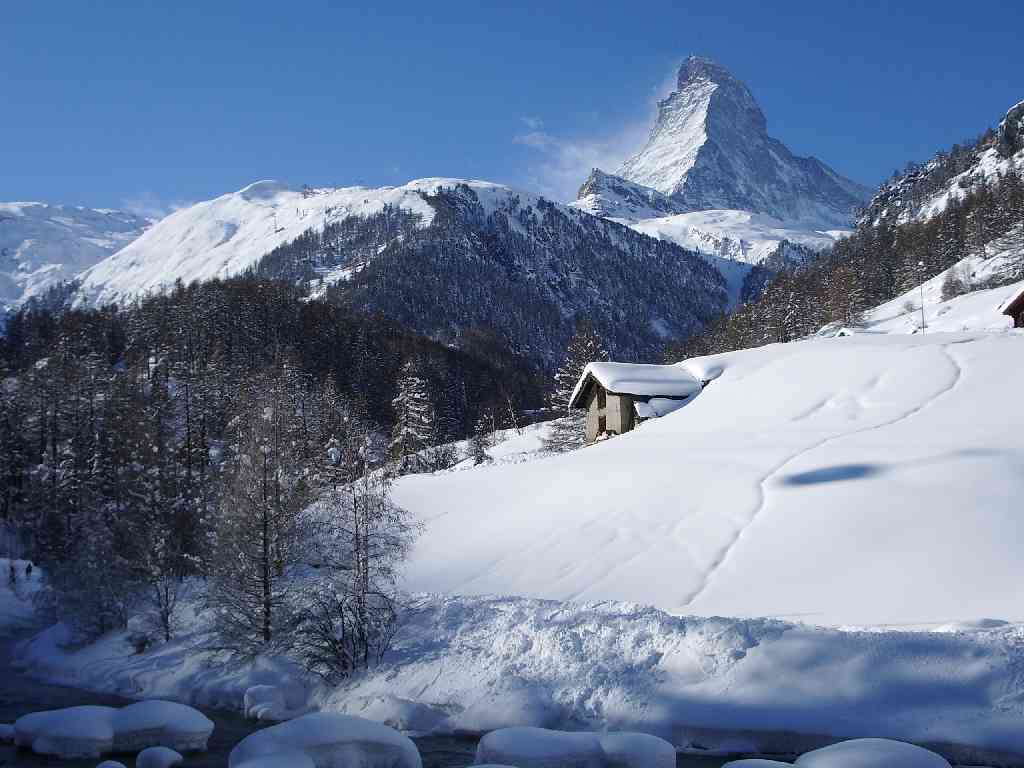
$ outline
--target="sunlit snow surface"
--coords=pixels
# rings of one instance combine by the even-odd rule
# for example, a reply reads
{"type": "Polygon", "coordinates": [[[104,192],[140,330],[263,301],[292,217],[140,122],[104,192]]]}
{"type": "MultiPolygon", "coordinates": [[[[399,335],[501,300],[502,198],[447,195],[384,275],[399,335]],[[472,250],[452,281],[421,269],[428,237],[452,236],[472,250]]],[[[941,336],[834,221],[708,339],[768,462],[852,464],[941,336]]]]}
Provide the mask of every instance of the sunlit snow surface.
{"type": "Polygon", "coordinates": [[[700,379],[715,379],[689,405],[633,432],[573,453],[517,465],[402,478],[394,497],[425,523],[405,581],[411,589],[463,594],[514,594],[561,599],[611,599],[649,603],[670,611],[714,615],[789,617],[823,625],[930,625],[988,617],[1023,618],[1018,594],[1024,571],[1018,548],[1024,533],[1018,502],[1024,492],[1024,412],[1017,404],[1024,382],[1024,334],[871,335],[806,341],[692,360],[686,366],[700,379]]]}

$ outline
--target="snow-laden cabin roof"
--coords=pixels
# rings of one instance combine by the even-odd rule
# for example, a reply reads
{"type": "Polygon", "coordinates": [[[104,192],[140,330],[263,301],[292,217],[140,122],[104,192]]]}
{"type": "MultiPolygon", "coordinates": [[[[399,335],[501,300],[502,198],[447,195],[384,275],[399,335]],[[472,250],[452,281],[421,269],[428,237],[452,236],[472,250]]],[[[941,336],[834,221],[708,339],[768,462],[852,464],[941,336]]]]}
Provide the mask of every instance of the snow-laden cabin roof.
{"type": "Polygon", "coordinates": [[[585,389],[588,379],[592,377],[608,392],[648,397],[683,398],[699,393],[703,384],[684,368],[678,365],[662,365],[607,362],[592,362],[587,365],[575,387],[570,400],[570,407],[578,407],[577,401],[585,389]]]}
{"type": "Polygon", "coordinates": [[[1004,314],[1009,314],[1024,302],[1024,284],[1019,289],[1006,300],[1001,307],[1001,312],[1004,314]]]}

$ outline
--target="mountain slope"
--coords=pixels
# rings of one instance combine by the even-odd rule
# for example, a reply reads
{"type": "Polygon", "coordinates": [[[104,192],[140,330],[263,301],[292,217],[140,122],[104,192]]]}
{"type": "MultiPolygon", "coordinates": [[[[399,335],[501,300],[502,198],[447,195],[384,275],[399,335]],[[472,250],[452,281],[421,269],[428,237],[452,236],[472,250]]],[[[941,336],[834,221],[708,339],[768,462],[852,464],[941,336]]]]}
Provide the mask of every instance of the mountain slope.
{"type": "Polygon", "coordinates": [[[906,171],[889,180],[873,197],[861,216],[863,223],[877,224],[883,220],[899,224],[915,221],[926,221],[944,212],[952,201],[962,201],[968,194],[1007,175],[1024,173],[1024,100],[1009,109],[995,131],[988,131],[972,144],[954,146],[949,152],[940,152],[923,165],[910,164],[906,171]]]}
{"type": "Polygon", "coordinates": [[[734,209],[767,214],[781,220],[811,224],[824,229],[847,226],[855,207],[868,198],[865,187],[842,177],[815,158],[796,157],[780,142],[768,136],[765,117],[747,87],[719,65],[707,59],[691,56],[682,65],[678,75],[677,90],[659,103],[659,113],[646,145],[615,172],[616,176],[653,189],[669,197],[680,206],[677,212],[717,209],[734,209]]]}
{"type": "Polygon", "coordinates": [[[870,336],[796,342],[690,360],[683,364],[701,378],[714,379],[690,405],[627,434],[575,452],[529,463],[435,476],[406,476],[395,487],[395,501],[418,514],[426,525],[406,573],[409,588],[460,594],[514,594],[561,599],[638,601],[681,613],[740,616],[790,616],[814,624],[911,624],[995,617],[1021,619],[1018,585],[1024,575],[1016,544],[1024,534],[1018,499],[1024,491],[1024,412],[1013,404],[1024,382],[1024,335],[1009,333],[870,336]]]}
{"type": "Polygon", "coordinates": [[[40,296],[59,282],[71,280],[83,270],[89,268],[134,240],[150,226],[150,220],[123,211],[52,205],[36,202],[0,203],[0,308],[10,309],[35,296],[40,296]]]}
{"type": "Polygon", "coordinates": [[[555,365],[579,315],[590,318],[612,352],[627,358],[658,356],[665,340],[692,335],[728,306],[725,281],[704,259],[677,246],[646,237],[620,225],[497,184],[454,179],[422,179],[400,187],[376,189],[352,188],[294,191],[270,181],[173,213],[128,247],[84,274],[77,301],[101,305],[168,288],[177,279],[187,282],[250,271],[306,284],[316,294],[330,293],[362,309],[381,312],[415,330],[452,343],[470,328],[489,327],[504,335],[518,351],[542,366],[555,365]]]}

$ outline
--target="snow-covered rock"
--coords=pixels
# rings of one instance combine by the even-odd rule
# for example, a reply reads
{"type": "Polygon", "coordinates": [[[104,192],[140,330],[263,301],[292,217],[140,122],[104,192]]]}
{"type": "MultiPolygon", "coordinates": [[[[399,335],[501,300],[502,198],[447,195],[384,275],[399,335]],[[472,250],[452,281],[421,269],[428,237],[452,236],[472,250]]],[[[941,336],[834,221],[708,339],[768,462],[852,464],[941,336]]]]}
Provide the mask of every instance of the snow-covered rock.
{"type": "Polygon", "coordinates": [[[152,224],[148,219],[123,211],[54,205],[37,202],[0,203],[0,310],[16,307],[29,298],[42,295],[58,282],[71,280],[84,270],[100,262],[138,237],[152,224]]]}
{"type": "Polygon", "coordinates": [[[605,765],[609,768],[674,768],[676,764],[676,753],[672,744],[658,737],[649,734],[624,732],[604,734],[600,738],[600,743],[605,756],[605,765]]]}
{"type": "Polygon", "coordinates": [[[97,757],[112,750],[114,738],[113,717],[115,709],[103,706],[80,706],[57,710],[32,713],[20,717],[15,723],[15,741],[18,746],[30,749],[38,754],[52,755],[64,758],[97,757]]]}
{"type": "Polygon", "coordinates": [[[169,747],[182,752],[202,751],[206,749],[208,740],[214,729],[214,723],[196,709],[176,702],[157,700],[147,700],[125,706],[114,713],[112,720],[114,731],[114,751],[136,751],[154,745],[169,747]]]}
{"type": "Polygon", "coordinates": [[[599,737],[592,733],[557,731],[531,727],[513,727],[495,730],[485,735],[478,744],[476,755],[476,764],[506,764],[524,768],[604,768],[605,758],[599,737]]]}
{"type": "Polygon", "coordinates": [[[98,764],[95,768],[127,768],[124,764],[120,762],[111,760],[107,760],[98,764]]]}
{"type": "Polygon", "coordinates": [[[748,758],[728,762],[724,764],[722,768],[792,768],[792,764],[784,762],[767,759],[757,758],[748,758]]]}
{"type": "Polygon", "coordinates": [[[195,709],[178,703],[162,701],[143,701],[119,709],[105,706],[82,706],[28,714],[18,719],[14,724],[15,742],[38,753],[69,757],[98,757],[105,753],[137,751],[152,746],[164,746],[183,751],[204,750],[214,727],[212,722],[195,709]]]}
{"type": "Polygon", "coordinates": [[[232,749],[229,758],[229,768],[302,768],[306,766],[356,766],[360,768],[422,768],[422,762],[418,750],[411,740],[397,731],[384,725],[353,716],[331,713],[313,713],[258,731],[248,736],[232,749]]]}
{"type": "Polygon", "coordinates": [[[846,741],[806,753],[797,759],[796,765],[805,768],[898,768],[950,768],[950,764],[940,755],[918,746],[893,740],[873,738],[866,738],[846,741]]]}
{"type": "Polygon", "coordinates": [[[172,768],[181,764],[184,760],[181,754],[169,748],[161,746],[145,748],[137,755],[135,763],[135,768],[172,768]]]}
{"type": "Polygon", "coordinates": [[[271,685],[256,685],[245,690],[243,704],[245,717],[256,720],[264,720],[279,721],[285,719],[288,711],[284,693],[279,687],[271,685]]]}

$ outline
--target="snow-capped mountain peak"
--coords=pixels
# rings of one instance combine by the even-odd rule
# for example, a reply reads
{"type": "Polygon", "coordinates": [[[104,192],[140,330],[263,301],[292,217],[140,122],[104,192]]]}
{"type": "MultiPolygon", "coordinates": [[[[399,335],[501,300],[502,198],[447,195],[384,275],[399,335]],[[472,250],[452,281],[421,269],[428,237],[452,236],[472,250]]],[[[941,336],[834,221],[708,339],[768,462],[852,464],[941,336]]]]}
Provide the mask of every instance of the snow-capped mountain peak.
{"type": "Polygon", "coordinates": [[[676,90],[659,103],[659,113],[645,146],[618,169],[615,176],[653,189],[674,199],[678,213],[714,209],[734,209],[767,214],[784,221],[798,222],[826,229],[848,226],[855,207],[867,200],[869,190],[843,177],[813,157],[797,157],[784,145],[767,134],[767,120],[747,86],[718,64],[706,58],[691,56],[680,66],[676,90]]]}

